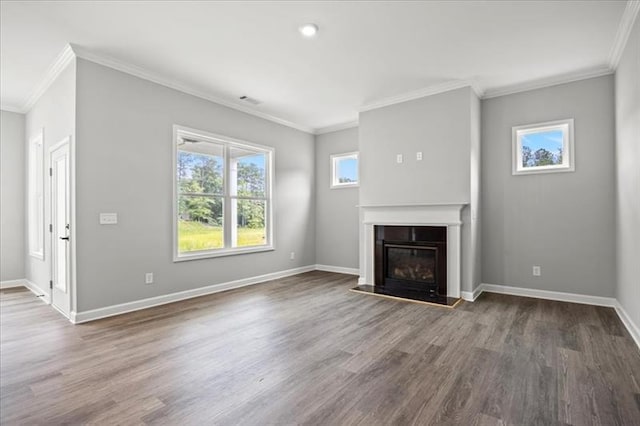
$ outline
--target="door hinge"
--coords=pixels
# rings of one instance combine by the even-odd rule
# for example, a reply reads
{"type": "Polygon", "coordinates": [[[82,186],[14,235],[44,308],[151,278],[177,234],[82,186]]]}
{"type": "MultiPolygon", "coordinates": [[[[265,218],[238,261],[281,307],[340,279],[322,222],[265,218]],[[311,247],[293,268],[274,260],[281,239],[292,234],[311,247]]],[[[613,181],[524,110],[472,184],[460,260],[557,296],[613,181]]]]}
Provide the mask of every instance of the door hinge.
{"type": "Polygon", "coordinates": [[[51,279],[49,282],[49,288],[52,289],[53,287],[53,282],[51,279]]]}
{"type": "Polygon", "coordinates": [[[52,176],[52,168],[49,168],[49,175],[52,176]]]}
{"type": "Polygon", "coordinates": [[[53,230],[52,224],[49,224],[49,231],[50,233],[54,231],[53,230]]]}

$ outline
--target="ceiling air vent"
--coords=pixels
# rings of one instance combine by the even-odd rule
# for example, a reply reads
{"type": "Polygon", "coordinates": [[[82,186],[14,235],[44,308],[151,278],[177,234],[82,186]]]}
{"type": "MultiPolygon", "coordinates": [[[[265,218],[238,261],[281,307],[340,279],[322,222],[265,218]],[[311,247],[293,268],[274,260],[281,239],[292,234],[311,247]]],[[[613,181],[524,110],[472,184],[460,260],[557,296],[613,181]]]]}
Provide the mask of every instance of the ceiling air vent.
{"type": "Polygon", "coordinates": [[[244,101],[253,105],[258,105],[262,102],[254,98],[249,97],[249,96],[244,95],[240,97],[239,98],[239,99],[244,101]]]}

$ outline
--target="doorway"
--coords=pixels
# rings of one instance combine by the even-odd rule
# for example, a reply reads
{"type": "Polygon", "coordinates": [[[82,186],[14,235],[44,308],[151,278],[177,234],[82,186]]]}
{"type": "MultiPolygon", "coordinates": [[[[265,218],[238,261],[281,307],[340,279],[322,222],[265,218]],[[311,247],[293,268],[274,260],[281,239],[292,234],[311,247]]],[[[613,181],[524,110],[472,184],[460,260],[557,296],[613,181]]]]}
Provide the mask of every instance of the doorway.
{"type": "Polygon", "coordinates": [[[71,299],[71,291],[70,262],[71,258],[70,211],[71,206],[70,199],[70,137],[68,137],[50,149],[50,175],[51,197],[51,243],[52,247],[51,268],[51,304],[68,318],[70,317],[71,299]]]}

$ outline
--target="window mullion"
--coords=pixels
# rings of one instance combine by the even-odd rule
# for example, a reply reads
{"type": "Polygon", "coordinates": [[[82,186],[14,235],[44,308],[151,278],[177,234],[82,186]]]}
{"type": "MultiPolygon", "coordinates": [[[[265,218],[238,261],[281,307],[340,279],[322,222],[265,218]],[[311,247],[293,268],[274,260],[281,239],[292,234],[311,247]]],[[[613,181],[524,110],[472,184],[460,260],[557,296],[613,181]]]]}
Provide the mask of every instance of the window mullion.
{"type": "Polygon", "coordinates": [[[229,147],[226,143],[224,146],[224,172],[223,176],[224,182],[223,181],[224,195],[224,212],[223,225],[224,247],[227,248],[232,248],[232,202],[230,194],[231,187],[230,156],[230,151],[229,147]]]}
{"type": "Polygon", "coordinates": [[[174,186],[174,207],[176,211],[174,226],[174,261],[223,256],[256,251],[273,250],[273,236],[273,149],[243,142],[220,136],[210,137],[200,136],[198,131],[174,126],[175,143],[174,186]],[[208,175],[195,174],[204,166],[214,168],[211,182],[208,175]],[[264,194],[256,187],[262,183],[256,171],[264,168],[264,194]],[[238,194],[238,188],[248,186],[249,190],[238,194]],[[217,183],[221,176],[223,181],[221,188],[217,183]],[[196,232],[200,240],[192,238],[196,232]],[[183,176],[177,169],[185,171],[183,176]],[[221,163],[223,170],[217,169],[221,163]],[[219,202],[223,203],[221,212],[219,202]],[[208,218],[215,218],[215,223],[208,218]]]}

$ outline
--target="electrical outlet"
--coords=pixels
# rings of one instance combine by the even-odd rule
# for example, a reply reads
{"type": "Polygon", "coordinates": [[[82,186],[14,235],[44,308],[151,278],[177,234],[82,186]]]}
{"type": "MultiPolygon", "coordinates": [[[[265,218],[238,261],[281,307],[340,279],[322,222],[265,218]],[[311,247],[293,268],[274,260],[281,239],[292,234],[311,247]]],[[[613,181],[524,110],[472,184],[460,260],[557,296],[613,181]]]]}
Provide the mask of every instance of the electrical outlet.
{"type": "Polygon", "coordinates": [[[401,154],[397,154],[396,157],[396,161],[398,164],[403,163],[403,155],[401,154]]]}
{"type": "Polygon", "coordinates": [[[539,266],[533,266],[533,276],[541,276],[541,267],[539,266]]]}
{"type": "Polygon", "coordinates": [[[416,155],[416,159],[417,161],[421,161],[423,158],[423,153],[421,152],[417,152],[416,155]]]}
{"type": "Polygon", "coordinates": [[[153,273],[145,273],[145,284],[152,284],[153,282],[153,273]]]}
{"type": "Polygon", "coordinates": [[[99,223],[102,225],[114,225],[118,223],[118,217],[117,213],[100,213],[99,218],[99,223]]]}
{"type": "Polygon", "coordinates": [[[290,260],[294,260],[295,258],[295,252],[291,252],[290,255],[290,260]]]}

